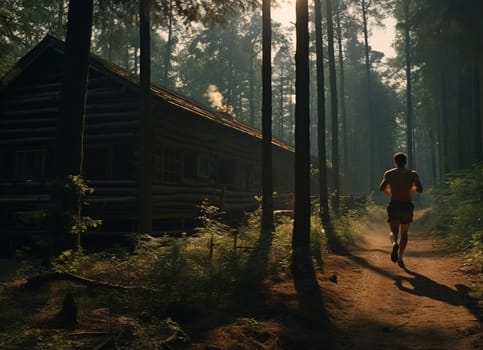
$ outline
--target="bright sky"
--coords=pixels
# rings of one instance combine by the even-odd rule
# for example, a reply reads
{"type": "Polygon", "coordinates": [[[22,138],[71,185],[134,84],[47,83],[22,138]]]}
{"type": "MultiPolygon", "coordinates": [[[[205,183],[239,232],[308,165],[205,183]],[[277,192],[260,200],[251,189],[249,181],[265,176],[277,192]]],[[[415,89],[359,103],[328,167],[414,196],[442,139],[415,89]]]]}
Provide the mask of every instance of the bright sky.
{"type": "MultiPolygon", "coordinates": [[[[385,28],[372,28],[372,34],[369,38],[369,44],[373,49],[384,53],[386,58],[390,58],[395,56],[395,50],[391,46],[394,40],[395,34],[395,21],[393,18],[384,19],[385,28]]],[[[285,3],[280,8],[272,8],[272,18],[277,21],[285,25],[289,25],[290,22],[295,23],[295,1],[289,1],[289,4],[285,3]]]]}

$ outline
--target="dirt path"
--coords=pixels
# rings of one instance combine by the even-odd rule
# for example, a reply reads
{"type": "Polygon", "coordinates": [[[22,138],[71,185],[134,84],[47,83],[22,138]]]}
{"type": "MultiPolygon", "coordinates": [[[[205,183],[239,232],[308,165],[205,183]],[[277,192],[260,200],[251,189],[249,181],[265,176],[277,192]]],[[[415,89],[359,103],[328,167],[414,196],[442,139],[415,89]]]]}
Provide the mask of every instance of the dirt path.
{"type": "Polygon", "coordinates": [[[358,246],[350,256],[330,256],[324,271],[324,275],[337,276],[337,283],[331,282],[326,278],[321,282],[322,288],[327,290],[326,304],[331,316],[336,339],[337,349],[406,350],[483,349],[483,336],[480,321],[483,316],[477,300],[467,294],[472,283],[468,275],[461,271],[462,261],[461,257],[450,253],[438,242],[421,234],[416,227],[410,234],[410,241],[405,255],[406,271],[390,261],[390,245],[387,225],[382,221],[361,226],[360,238],[357,238],[358,246]]]}

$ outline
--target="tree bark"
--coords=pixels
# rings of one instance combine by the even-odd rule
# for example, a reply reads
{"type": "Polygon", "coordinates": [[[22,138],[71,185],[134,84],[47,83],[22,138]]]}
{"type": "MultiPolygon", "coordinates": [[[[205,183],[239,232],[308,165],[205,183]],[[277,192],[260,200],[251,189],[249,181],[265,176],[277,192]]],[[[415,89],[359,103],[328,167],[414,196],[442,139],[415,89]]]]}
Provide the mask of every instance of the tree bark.
{"type": "Polygon", "coordinates": [[[333,187],[333,193],[334,191],[332,202],[334,211],[338,213],[340,203],[339,194],[340,190],[339,181],[339,135],[338,104],[335,63],[334,44],[334,36],[332,14],[332,5],[331,0],[326,0],[328,43],[329,76],[330,83],[331,101],[332,138],[332,165],[333,187]]]}
{"type": "Polygon", "coordinates": [[[340,99],[341,114],[342,142],[342,150],[343,168],[342,172],[344,176],[343,181],[342,190],[348,193],[350,192],[349,163],[348,138],[348,133],[347,118],[345,98],[345,87],[344,64],[344,56],[342,42],[342,33],[341,28],[340,13],[339,0],[336,0],[337,5],[336,14],[336,28],[338,44],[339,62],[339,66],[340,70],[339,77],[340,93],[338,94],[340,99]]]}
{"type": "Polygon", "coordinates": [[[294,260],[307,258],[310,253],[310,141],[310,129],[309,106],[310,101],[309,86],[309,43],[308,20],[308,5],[307,0],[296,0],[296,78],[295,87],[296,91],[295,120],[295,200],[293,236],[292,242],[293,254],[294,260]]]}
{"type": "Polygon", "coordinates": [[[138,228],[140,232],[147,233],[152,233],[152,185],[153,179],[152,136],[153,123],[151,117],[151,105],[150,101],[151,93],[150,89],[151,85],[150,29],[150,20],[149,20],[151,0],[141,0],[139,9],[140,15],[140,97],[139,101],[140,121],[139,135],[140,163],[138,175],[139,198],[138,200],[139,222],[138,228]]]}
{"type": "Polygon", "coordinates": [[[375,177],[375,153],[374,132],[374,128],[372,92],[371,73],[371,64],[369,56],[368,31],[368,22],[367,15],[368,5],[366,5],[366,0],[362,0],[361,4],[362,8],[363,20],[364,44],[365,58],[366,73],[367,91],[367,114],[368,124],[369,146],[368,152],[369,178],[369,183],[366,189],[372,190],[372,186],[370,185],[375,177]]]}
{"type": "Polygon", "coordinates": [[[263,183],[262,196],[262,234],[267,235],[272,233],[273,229],[273,186],[272,163],[272,91],[271,48],[272,41],[271,32],[271,17],[270,0],[263,0],[262,6],[263,8],[262,14],[263,22],[263,38],[262,42],[263,46],[262,59],[262,147],[262,179],[263,183]]]}
{"type": "Polygon", "coordinates": [[[57,131],[57,149],[56,174],[60,179],[70,174],[82,174],[83,162],[83,143],[85,123],[85,108],[87,92],[88,72],[88,63],[90,52],[90,48],[92,25],[93,0],[70,0],[69,7],[65,49],[64,72],[61,95],[60,110],[57,131]]]}
{"type": "MultiPolygon", "coordinates": [[[[57,123],[56,146],[56,177],[64,182],[68,175],[83,175],[85,115],[87,92],[93,12],[93,0],[71,0],[69,4],[67,29],[64,60],[64,75],[62,84],[60,105],[57,123]]],[[[76,245],[77,249],[81,249],[80,232],[76,234],[74,243],[69,236],[70,224],[61,218],[62,213],[56,213],[55,223],[52,229],[55,248],[56,253],[66,248],[76,245]]],[[[56,203],[63,207],[65,207],[65,199],[55,191],[52,195],[52,203],[56,203]]],[[[69,207],[64,210],[76,210],[78,219],[81,219],[82,203],[79,195],[76,208],[69,207]]]]}
{"type": "Polygon", "coordinates": [[[413,167],[415,163],[413,157],[413,144],[412,101],[411,69],[410,41],[409,18],[409,0],[404,0],[404,8],[405,26],[404,30],[405,34],[405,48],[406,70],[406,139],[407,145],[408,165],[409,169],[413,167]]]}
{"type": "Polygon", "coordinates": [[[328,226],[330,223],[330,217],[328,201],[326,154],[326,128],[325,99],[324,73],[323,60],[322,23],[322,12],[320,0],[314,0],[315,18],[316,43],[317,81],[317,115],[318,125],[317,129],[318,149],[319,175],[319,194],[320,210],[319,215],[324,227],[328,226]]]}
{"type": "Polygon", "coordinates": [[[483,78],[483,63],[480,59],[480,63],[477,66],[475,73],[475,81],[474,85],[475,95],[475,119],[476,147],[476,160],[480,162],[483,161],[483,141],[482,143],[483,135],[483,78]]]}
{"type": "Polygon", "coordinates": [[[166,87],[170,87],[170,82],[169,75],[171,60],[172,45],[173,27],[173,0],[169,0],[169,5],[168,3],[169,8],[168,21],[168,36],[166,46],[165,63],[163,80],[166,87]]]}

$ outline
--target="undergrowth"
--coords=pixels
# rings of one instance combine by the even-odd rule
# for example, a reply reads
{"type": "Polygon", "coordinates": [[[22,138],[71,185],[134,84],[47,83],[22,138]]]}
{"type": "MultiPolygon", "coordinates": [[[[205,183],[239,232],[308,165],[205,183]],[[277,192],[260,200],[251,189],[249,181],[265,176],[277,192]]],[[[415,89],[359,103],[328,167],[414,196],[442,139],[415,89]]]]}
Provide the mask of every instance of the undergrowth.
{"type": "MultiPolygon", "coordinates": [[[[277,217],[267,257],[260,256],[256,262],[257,255],[253,253],[260,243],[261,208],[247,215],[245,223],[236,229],[223,222],[223,211],[205,201],[200,207],[201,212],[200,221],[202,225],[196,229],[193,235],[184,234],[181,238],[144,236],[139,239],[134,253],[129,259],[129,266],[136,274],[136,282],[162,290],[163,302],[168,304],[177,303],[205,305],[213,305],[225,302],[230,298],[238,281],[252,278],[253,274],[259,272],[252,269],[268,271],[268,277],[276,275],[281,272],[287,272],[290,260],[293,224],[291,216],[277,217]]],[[[321,262],[326,248],[326,238],[317,217],[313,217],[311,231],[311,252],[315,261],[321,262]]]]}
{"type": "Polygon", "coordinates": [[[431,190],[432,202],[427,224],[433,232],[445,238],[452,247],[463,250],[466,254],[471,263],[479,272],[483,271],[483,164],[478,164],[469,170],[453,172],[449,174],[445,182],[431,190]]]}
{"type": "MultiPolygon", "coordinates": [[[[261,208],[247,214],[242,226],[232,227],[223,222],[224,213],[217,207],[204,201],[200,206],[200,226],[193,232],[180,237],[143,235],[138,237],[133,251],[116,249],[93,254],[83,251],[67,250],[50,262],[50,270],[62,273],[72,273],[96,280],[127,287],[142,287],[141,291],[104,290],[73,286],[71,282],[54,282],[47,288],[36,292],[37,299],[45,298],[41,318],[32,314],[28,308],[17,314],[5,310],[0,312],[0,320],[18,316],[20,323],[10,320],[11,325],[26,324],[12,332],[12,327],[0,327],[0,340],[7,332],[10,336],[0,342],[0,347],[19,345],[31,332],[40,332],[32,322],[40,325],[55,317],[61,305],[64,294],[69,290],[73,293],[79,309],[79,327],[98,327],[109,332],[118,348],[125,349],[119,344],[129,344],[127,348],[153,348],[174,337],[178,341],[186,342],[190,339],[182,327],[198,313],[212,313],[237,302],[234,295],[242,280],[253,280],[254,276],[276,280],[282,274],[290,274],[290,268],[293,228],[293,218],[287,213],[275,216],[274,229],[267,249],[255,254],[263,241],[261,234],[261,208]],[[93,316],[104,323],[100,326],[89,321],[93,316]]],[[[311,219],[311,254],[315,265],[322,264],[328,249],[328,239],[318,216],[314,213],[311,219]]],[[[40,349],[49,349],[49,344],[64,343],[73,348],[72,340],[67,333],[43,333],[43,339],[31,343],[40,349]]],[[[334,219],[334,231],[344,242],[348,242],[348,220],[341,217],[334,219]]],[[[15,294],[2,289],[2,298],[12,298],[15,294]]],[[[30,270],[26,268],[23,272],[28,276],[30,270]]],[[[38,271],[49,271],[46,266],[38,271]]]]}

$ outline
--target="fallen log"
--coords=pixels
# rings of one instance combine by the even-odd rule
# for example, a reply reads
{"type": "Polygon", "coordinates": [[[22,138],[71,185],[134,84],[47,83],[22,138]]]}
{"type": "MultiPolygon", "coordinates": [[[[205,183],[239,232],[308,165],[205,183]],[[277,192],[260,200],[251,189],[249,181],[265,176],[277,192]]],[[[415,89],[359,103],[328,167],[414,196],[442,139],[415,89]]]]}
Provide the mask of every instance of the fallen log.
{"type": "Polygon", "coordinates": [[[94,287],[112,289],[116,289],[130,291],[139,291],[155,293],[159,293],[161,290],[140,286],[127,286],[118,284],[108,283],[109,282],[95,280],[85,277],[71,273],[63,272],[52,272],[30,277],[27,280],[27,287],[35,288],[39,286],[44,283],[55,281],[68,281],[78,283],[90,287],[94,287]]]}

